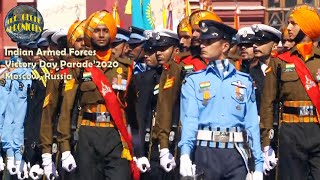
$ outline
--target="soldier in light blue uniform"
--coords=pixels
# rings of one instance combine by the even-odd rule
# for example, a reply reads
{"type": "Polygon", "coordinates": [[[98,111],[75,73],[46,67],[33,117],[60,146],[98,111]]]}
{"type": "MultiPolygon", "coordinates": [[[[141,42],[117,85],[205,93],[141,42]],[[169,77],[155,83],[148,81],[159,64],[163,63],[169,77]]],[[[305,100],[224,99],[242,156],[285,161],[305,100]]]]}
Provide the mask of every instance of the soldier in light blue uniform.
{"type": "Polygon", "coordinates": [[[18,179],[23,179],[28,178],[27,166],[22,157],[23,152],[24,148],[24,121],[26,113],[27,105],[27,89],[29,85],[30,87],[32,82],[30,77],[31,73],[31,69],[25,68],[10,69],[12,70],[7,74],[9,75],[11,74],[13,76],[4,76],[5,82],[4,87],[6,92],[7,100],[7,104],[4,110],[4,119],[3,123],[1,141],[3,149],[6,153],[7,159],[7,169],[11,175],[17,174],[18,179]],[[16,77],[19,75],[30,75],[23,77],[16,77]]]}
{"type": "Polygon", "coordinates": [[[201,37],[201,56],[211,61],[209,65],[205,70],[193,73],[187,77],[182,87],[181,102],[181,112],[182,136],[178,146],[181,148],[180,169],[180,173],[183,177],[203,174],[204,179],[213,179],[217,180],[222,179],[243,180],[247,178],[258,180],[262,180],[263,160],[260,144],[260,137],[258,117],[255,96],[252,81],[249,75],[236,70],[226,57],[229,49],[232,36],[236,33],[236,30],[224,24],[209,20],[206,20],[199,23],[202,32],[201,37]],[[191,160],[194,152],[194,166],[191,160]]]}

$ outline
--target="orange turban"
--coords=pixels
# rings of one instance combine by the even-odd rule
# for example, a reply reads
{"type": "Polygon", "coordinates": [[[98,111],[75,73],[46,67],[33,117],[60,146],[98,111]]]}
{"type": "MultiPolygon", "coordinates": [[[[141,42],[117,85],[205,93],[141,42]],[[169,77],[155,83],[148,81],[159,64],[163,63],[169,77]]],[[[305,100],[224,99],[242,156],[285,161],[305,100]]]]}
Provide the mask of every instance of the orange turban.
{"type": "Polygon", "coordinates": [[[105,26],[108,28],[110,36],[110,44],[112,43],[116,36],[117,32],[117,28],[116,23],[112,15],[108,12],[104,10],[100,10],[102,11],[98,11],[90,15],[90,16],[86,21],[86,23],[84,33],[85,43],[87,46],[91,46],[91,39],[93,31],[99,24],[107,25],[105,26]]]}
{"type": "Polygon", "coordinates": [[[198,11],[194,11],[190,16],[190,22],[191,26],[196,25],[198,25],[200,21],[205,20],[211,20],[219,22],[223,23],[222,22],[222,21],[220,17],[215,14],[215,13],[211,11],[201,10],[196,10],[198,11]]]}
{"type": "Polygon", "coordinates": [[[292,17],[299,26],[304,33],[313,40],[314,40],[320,37],[320,20],[319,15],[317,11],[314,7],[306,5],[299,5],[301,6],[296,6],[292,11],[290,16],[292,17]]]}
{"type": "Polygon", "coordinates": [[[189,17],[184,17],[186,18],[183,18],[180,22],[178,26],[178,31],[177,29],[178,36],[180,32],[187,32],[188,34],[188,35],[192,36],[192,28],[190,24],[189,17]]]}
{"type": "Polygon", "coordinates": [[[84,20],[82,21],[76,20],[70,27],[68,31],[67,38],[68,47],[73,47],[75,42],[79,36],[83,35],[84,33],[84,29],[86,21],[84,20]]]}

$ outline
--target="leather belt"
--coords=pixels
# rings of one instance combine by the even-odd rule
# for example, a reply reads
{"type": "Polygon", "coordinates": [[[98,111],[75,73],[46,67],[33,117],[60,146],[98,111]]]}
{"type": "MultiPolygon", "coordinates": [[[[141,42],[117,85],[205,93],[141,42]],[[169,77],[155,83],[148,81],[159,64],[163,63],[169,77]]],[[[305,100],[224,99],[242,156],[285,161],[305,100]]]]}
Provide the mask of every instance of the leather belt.
{"type": "Polygon", "coordinates": [[[109,112],[97,112],[93,113],[85,112],[83,114],[83,119],[85,119],[96,122],[111,122],[111,117],[109,112]]]}
{"type": "Polygon", "coordinates": [[[216,131],[202,130],[198,130],[197,136],[197,140],[204,141],[209,141],[225,143],[232,142],[244,142],[243,133],[241,132],[232,132],[216,131]]]}
{"type": "Polygon", "coordinates": [[[283,106],[283,110],[282,113],[288,114],[292,114],[300,116],[316,116],[317,112],[316,111],[316,107],[314,106],[307,106],[293,107],[283,106]]]}

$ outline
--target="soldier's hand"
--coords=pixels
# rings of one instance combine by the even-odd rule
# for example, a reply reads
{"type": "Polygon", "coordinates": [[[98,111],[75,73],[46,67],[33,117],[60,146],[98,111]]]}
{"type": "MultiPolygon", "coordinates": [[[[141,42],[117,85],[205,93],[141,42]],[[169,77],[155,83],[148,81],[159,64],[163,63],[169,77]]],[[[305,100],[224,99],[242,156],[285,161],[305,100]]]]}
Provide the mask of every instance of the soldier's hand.
{"type": "Polygon", "coordinates": [[[144,173],[150,170],[151,168],[150,169],[150,164],[147,158],[145,157],[141,157],[137,159],[136,162],[137,166],[142,173],[144,173]]]}
{"type": "Polygon", "coordinates": [[[168,148],[164,148],[160,150],[160,164],[163,169],[167,172],[169,172],[176,167],[175,159],[171,153],[170,153],[168,148]]]}
{"type": "Polygon", "coordinates": [[[30,170],[29,174],[30,178],[32,178],[33,180],[37,180],[42,178],[44,171],[40,166],[41,165],[36,164],[34,165],[30,168],[30,170]]]}
{"type": "Polygon", "coordinates": [[[68,172],[70,172],[76,169],[77,166],[75,160],[70,151],[66,151],[62,153],[61,161],[62,159],[62,165],[63,169],[64,169],[68,172]]]}
{"type": "Polygon", "coordinates": [[[16,161],[17,177],[20,180],[26,179],[28,178],[28,174],[27,163],[26,165],[25,161],[21,160],[23,161],[16,161]]]}
{"type": "Polygon", "coordinates": [[[0,172],[4,170],[5,166],[5,164],[4,164],[2,156],[0,156],[0,172]]]}
{"type": "Polygon", "coordinates": [[[275,157],[275,153],[274,151],[270,146],[266,146],[266,148],[265,146],[263,152],[264,160],[263,169],[265,174],[267,174],[267,171],[269,171],[273,169],[277,164],[277,160],[279,160],[275,157]]]}
{"type": "Polygon", "coordinates": [[[52,161],[52,155],[48,153],[44,153],[43,155],[42,153],[42,159],[43,163],[42,164],[44,171],[44,173],[45,175],[48,180],[53,180],[60,176],[59,175],[55,167],[55,165],[52,161]]]}
{"type": "Polygon", "coordinates": [[[11,175],[15,175],[17,173],[16,168],[14,161],[14,157],[7,157],[7,169],[10,174],[11,175]]]}
{"type": "Polygon", "coordinates": [[[189,155],[185,154],[180,157],[180,169],[179,171],[182,177],[188,176],[192,176],[195,175],[195,164],[193,169],[192,161],[190,159],[189,155]]]}

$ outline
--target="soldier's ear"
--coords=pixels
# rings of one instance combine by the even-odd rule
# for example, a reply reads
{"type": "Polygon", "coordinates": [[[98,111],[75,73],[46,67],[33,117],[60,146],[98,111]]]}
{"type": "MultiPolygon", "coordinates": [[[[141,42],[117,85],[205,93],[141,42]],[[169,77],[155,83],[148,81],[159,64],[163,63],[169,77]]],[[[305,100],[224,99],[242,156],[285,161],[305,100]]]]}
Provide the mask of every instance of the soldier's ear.
{"type": "Polygon", "coordinates": [[[272,50],[277,50],[278,46],[278,43],[274,42],[272,48],[272,50]]]}

